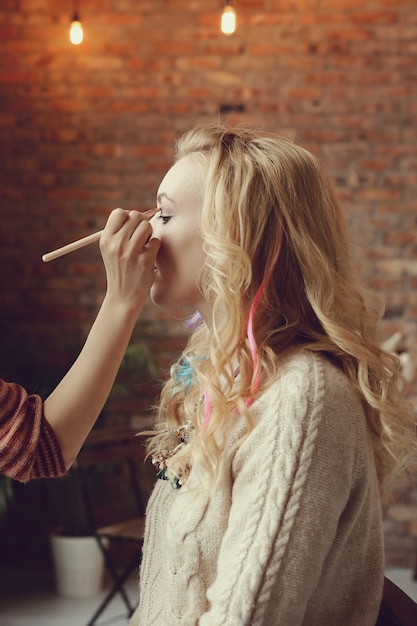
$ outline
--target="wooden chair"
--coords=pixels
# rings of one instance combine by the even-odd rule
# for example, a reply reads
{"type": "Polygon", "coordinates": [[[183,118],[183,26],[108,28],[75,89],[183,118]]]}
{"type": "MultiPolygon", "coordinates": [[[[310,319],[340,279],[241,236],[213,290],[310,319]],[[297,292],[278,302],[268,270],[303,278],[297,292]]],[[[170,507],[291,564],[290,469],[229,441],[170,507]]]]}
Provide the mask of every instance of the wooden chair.
{"type": "Polygon", "coordinates": [[[391,581],[386,576],[384,580],[383,597],[381,607],[376,626],[417,626],[417,604],[404,592],[391,581]]]}
{"type": "Polygon", "coordinates": [[[127,609],[129,618],[135,610],[124,586],[134,569],[139,567],[144,535],[144,521],[145,505],[139,480],[144,457],[144,449],[143,440],[128,433],[107,429],[97,429],[91,433],[79,454],[73,468],[79,475],[85,505],[92,531],[104,556],[106,569],[112,581],[112,585],[86,626],[92,626],[117,593],[119,593],[127,609]],[[122,545],[129,545],[129,552],[120,572],[121,566],[115,548],[123,554],[122,545]]]}

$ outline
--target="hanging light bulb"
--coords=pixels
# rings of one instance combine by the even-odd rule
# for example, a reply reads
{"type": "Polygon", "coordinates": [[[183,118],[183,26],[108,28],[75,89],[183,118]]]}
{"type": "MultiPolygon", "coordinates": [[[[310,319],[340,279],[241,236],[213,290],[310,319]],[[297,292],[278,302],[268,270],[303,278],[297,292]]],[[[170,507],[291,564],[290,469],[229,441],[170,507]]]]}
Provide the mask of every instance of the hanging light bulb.
{"type": "Polygon", "coordinates": [[[225,0],[223,12],[221,18],[221,30],[223,34],[230,35],[234,33],[236,29],[236,11],[232,5],[230,0],[225,0]]]}
{"type": "Polygon", "coordinates": [[[70,27],[70,39],[71,43],[75,45],[79,45],[83,40],[83,30],[81,22],[79,18],[79,13],[75,10],[73,16],[70,27]]]}

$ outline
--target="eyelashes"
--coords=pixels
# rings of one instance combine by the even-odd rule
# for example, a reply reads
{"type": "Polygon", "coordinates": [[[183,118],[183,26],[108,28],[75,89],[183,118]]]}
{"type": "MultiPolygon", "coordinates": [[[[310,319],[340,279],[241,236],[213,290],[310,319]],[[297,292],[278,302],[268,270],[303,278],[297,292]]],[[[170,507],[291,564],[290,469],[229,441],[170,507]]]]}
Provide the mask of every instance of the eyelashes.
{"type": "Polygon", "coordinates": [[[170,220],[173,217],[169,215],[162,215],[162,209],[159,209],[159,215],[156,215],[157,219],[162,220],[160,221],[164,224],[167,224],[170,220]]]}
{"type": "Polygon", "coordinates": [[[157,217],[159,218],[158,219],[162,221],[163,224],[167,224],[170,220],[172,216],[165,216],[161,215],[157,217]]]}

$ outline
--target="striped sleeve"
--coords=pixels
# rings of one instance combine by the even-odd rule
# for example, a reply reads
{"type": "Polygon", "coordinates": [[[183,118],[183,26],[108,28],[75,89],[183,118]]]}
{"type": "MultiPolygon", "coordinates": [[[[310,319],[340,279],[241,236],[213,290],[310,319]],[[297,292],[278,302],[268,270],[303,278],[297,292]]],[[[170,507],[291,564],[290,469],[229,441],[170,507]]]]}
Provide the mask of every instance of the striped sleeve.
{"type": "Polygon", "coordinates": [[[0,379],[0,472],[22,482],[35,478],[50,477],[56,477],[66,473],[65,466],[60,446],[53,429],[44,416],[42,399],[36,395],[28,395],[24,388],[14,383],[8,383],[0,379]]]}

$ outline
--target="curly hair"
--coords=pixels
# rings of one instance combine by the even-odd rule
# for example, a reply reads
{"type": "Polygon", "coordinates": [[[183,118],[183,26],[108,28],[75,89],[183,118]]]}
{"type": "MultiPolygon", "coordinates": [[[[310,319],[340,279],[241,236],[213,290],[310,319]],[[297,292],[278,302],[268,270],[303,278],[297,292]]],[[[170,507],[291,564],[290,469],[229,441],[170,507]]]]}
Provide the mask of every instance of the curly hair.
{"type": "Polygon", "coordinates": [[[196,433],[191,442],[169,460],[168,471],[179,477],[184,466],[198,462],[207,472],[210,484],[214,485],[231,416],[241,413],[247,417],[248,433],[253,427],[249,405],[277,376],[280,354],[298,348],[320,352],[342,369],[361,397],[373,439],[377,472],[381,486],[407,466],[415,444],[415,424],[412,409],[406,398],[398,359],[380,347],[379,322],[384,309],[378,299],[360,286],[351,252],[346,221],[325,171],[313,155],[288,139],[244,127],[230,128],[207,124],[187,132],[176,144],[176,158],[192,157],[202,181],[201,233],[206,260],[198,281],[202,295],[213,307],[212,327],[201,325],[193,332],[179,361],[172,366],[170,375],[161,392],[156,431],[147,444],[150,454],[166,446],[172,430],[190,419],[196,433]],[[180,381],[179,373],[187,367],[187,389],[180,381]],[[253,334],[252,343],[248,333],[249,323],[253,334]],[[259,297],[255,307],[251,306],[257,293],[259,297]]]}

